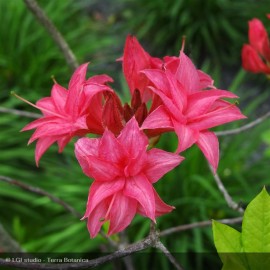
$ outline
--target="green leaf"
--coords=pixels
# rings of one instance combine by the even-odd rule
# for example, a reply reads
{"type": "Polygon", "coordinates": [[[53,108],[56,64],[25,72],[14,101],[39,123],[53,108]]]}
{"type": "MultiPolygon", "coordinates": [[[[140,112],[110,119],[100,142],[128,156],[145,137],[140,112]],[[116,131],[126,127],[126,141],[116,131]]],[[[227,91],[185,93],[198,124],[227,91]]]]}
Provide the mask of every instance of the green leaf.
{"type": "Polygon", "coordinates": [[[270,130],[266,130],[268,131],[263,132],[261,138],[262,136],[262,140],[267,144],[270,145],[270,130]]]}
{"type": "Polygon", "coordinates": [[[242,233],[241,233],[226,225],[213,221],[213,232],[215,245],[223,264],[222,270],[238,270],[242,269],[255,270],[259,270],[270,269],[270,259],[269,255],[270,251],[270,197],[265,188],[263,188],[259,195],[252,200],[247,207],[244,214],[242,226],[242,233]]]}
{"type": "Polygon", "coordinates": [[[224,264],[222,270],[241,270],[248,269],[244,254],[241,254],[242,249],[241,242],[241,233],[232,228],[227,225],[225,225],[214,220],[212,224],[213,226],[213,232],[215,245],[221,259],[224,264]]]}
{"type": "Polygon", "coordinates": [[[251,269],[270,269],[270,260],[269,256],[265,256],[263,260],[261,254],[268,252],[270,252],[270,197],[267,192],[265,187],[256,198],[250,202],[246,209],[243,221],[242,228],[242,241],[244,252],[253,253],[253,255],[248,256],[248,261],[250,265],[251,269]],[[259,253],[257,255],[254,253],[259,253]]]}

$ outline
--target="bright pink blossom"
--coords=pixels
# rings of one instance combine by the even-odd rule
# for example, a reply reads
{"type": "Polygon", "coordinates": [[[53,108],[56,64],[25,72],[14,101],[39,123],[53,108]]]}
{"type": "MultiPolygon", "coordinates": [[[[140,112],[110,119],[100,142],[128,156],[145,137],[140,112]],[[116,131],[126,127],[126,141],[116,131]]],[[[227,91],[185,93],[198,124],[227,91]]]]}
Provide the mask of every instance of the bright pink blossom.
{"type": "Polygon", "coordinates": [[[173,130],[176,132],[179,141],[177,151],[178,154],[196,143],[215,170],[218,166],[219,154],[218,140],[215,134],[208,129],[239,119],[245,118],[240,111],[235,105],[221,99],[224,98],[236,98],[238,97],[228,91],[215,89],[205,90],[207,86],[213,88],[211,79],[205,74],[199,72],[192,63],[190,59],[181,51],[177,67],[175,62],[172,67],[168,61],[168,68],[165,64],[165,70],[145,70],[144,73],[154,86],[149,87],[154,93],[160,96],[164,104],[160,106],[147,117],[142,126],[143,129],[152,129],[161,128],[173,130]]]}
{"type": "Polygon", "coordinates": [[[56,83],[54,85],[51,92],[51,96],[40,99],[34,106],[42,111],[43,117],[32,122],[24,127],[21,131],[36,129],[29,141],[29,144],[38,139],[36,146],[35,154],[36,164],[38,165],[39,160],[44,153],[54,142],[58,142],[59,152],[62,152],[67,143],[75,136],[82,136],[88,133],[94,133],[101,134],[104,130],[101,122],[102,114],[102,96],[104,91],[113,92],[105,83],[113,81],[108,75],[100,75],[92,77],[87,80],[85,79],[88,63],[87,63],[80,66],[74,73],[69,83],[68,90],[56,83]]]}
{"type": "Polygon", "coordinates": [[[122,231],[129,225],[136,213],[138,213],[149,218],[154,221],[156,217],[164,214],[170,212],[173,208],[162,201],[154,189],[153,184],[159,180],[163,175],[178,165],[184,159],[177,154],[169,153],[159,149],[152,149],[147,152],[148,141],[147,137],[139,128],[134,116],[126,125],[118,137],[108,130],[106,130],[101,138],[96,139],[82,138],[77,141],[75,145],[75,154],[85,174],[95,180],[90,188],[86,211],[83,219],[88,218],[88,228],[91,237],[95,237],[105,221],[110,221],[109,235],[122,231]]]}
{"type": "Polygon", "coordinates": [[[270,59],[270,46],[269,41],[268,34],[262,22],[259,19],[255,18],[249,21],[249,44],[244,44],[242,51],[242,62],[243,68],[250,72],[257,73],[261,73],[270,74],[270,69],[269,65],[270,59]]]}

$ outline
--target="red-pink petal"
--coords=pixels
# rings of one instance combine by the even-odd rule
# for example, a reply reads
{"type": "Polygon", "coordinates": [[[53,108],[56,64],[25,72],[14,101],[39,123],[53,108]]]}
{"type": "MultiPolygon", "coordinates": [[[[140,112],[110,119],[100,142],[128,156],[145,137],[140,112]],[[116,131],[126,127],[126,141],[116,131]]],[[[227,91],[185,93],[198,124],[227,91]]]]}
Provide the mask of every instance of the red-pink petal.
{"type": "Polygon", "coordinates": [[[145,74],[148,79],[154,84],[155,88],[159,89],[162,93],[168,97],[171,97],[171,93],[169,83],[166,74],[163,70],[153,69],[146,69],[140,72],[144,74],[145,74]]]}
{"type": "Polygon", "coordinates": [[[220,107],[219,107],[214,110],[190,120],[189,124],[189,128],[190,127],[197,130],[204,130],[218,126],[227,123],[237,120],[238,120],[246,118],[241,112],[237,106],[229,103],[225,101],[219,101],[220,104],[224,104],[220,107]]]}
{"type": "Polygon", "coordinates": [[[61,138],[57,140],[59,151],[57,152],[61,153],[62,152],[64,148],[68,143],[71,139],[71,137],[69,136],[64,136],[66,137],[61,137],[61,138]]]}
{"type": "Polygon", "coordinates": [[[147,117],[144,121],[141,127],[143,129],[149,129],[166,128],[171,129],[173,128],[173,124],[169,113],[164,105],[161,105],[149,115],[147,117]]]}
{"type": "Polygon", "coordinates": [[[175,131],[178,137],[178,146],[176,152],[177,153],[179,153],[185,150],[190,147],[197,141],[199,134],[195,129],[190,128],[190,127],[179,123],[175,123],[175,131]]]}
{"type": "MultiPolygon", "coordinates": [[[[75,144],[75,154],[84,172],[87,176],[92,177],[99,181],[109,181],[113,180],[116,176],[121,174],[120,168],[117,164],[112,162],[112,160],[109,160],[110,157],[103,156],[99,157],[99,149],[102,142],[100,139],[95,139],[83,138],[78,140],[75,144]]],[[[111,138],[111,133],[108,131],[104,133],[103,143],[106,138],[110,140],[111,138]]]]}
{"type": "Polygon", "coordinates": [[[123,230],[130,224],[136,213],[137,208],[137,204],[138,204],[136,200],[125,196],[121,193],[123,192],[119,192],[114,195],[115,196],[109,215],[110,224],[109,228],[108,235],[111,235],[119,232],[123,230]]]}
{"type": "Polygon", "coordinates": [[[76,156],[78,155],[82,156],[86,156],[90,155],[94,156],[98,156],[99,147],[100,139],[91,138],[93,139],[87,138],[80,138],[75,144],[75,152],[76,156]]]}
{"type": "Polygon", "coordinates": [[[85,81],[85,84],[103,84],[101,85],[111,82],[113,82],[113,79],[109,76],[105,74],[101,74],[103,75],[97,75],[93,76],[85,81]]]}
{"type": "Polygon", "coordinates": [[[150,61],[150,55],[144,50],[135,37],[131,36],[128,36],[125,43],[124,52],[122,60],[123,72],[127,81],[128,85],[132,94],[135,89],[137,89],[141,92],[142,96],[146,86],[147,80],[140,72],[142,70],[150,67],[151,62],[150,61]]]}
{"type": "Polygon", "coordinates": [[[197,92],[193,94],[188,97],[188,106],[186,112],[185,110],[185,115],[189,118],[187,119],[191,119],[194,117],[200,116],[205,113],[208,112],[212,105],[217,99],[224,98],[236,98],[238,97],[234,94],[228,91],[224,90],[206,90],[201,92],[197,92]]]}
{"type": "Polygon", "coordinates": [[[172,74],[168,72],[168,74],[161,70],[144,70],[143,72],[147,77],[154,85],[154,87],[150,86],[148,88],[161,98],[163,102],[172,115],[176,115],[180,114],[182,110],[185,105],[186,99],[185,101],[185,96],[183,95],[183,91],[185,91],[182,86],[178,83],[173,78],[172,74]]]}
{"type": "Polygon", "coordinates": [[[84,91],[88,100],[91,100],[93,97],[94,96],[99,93],[106,91],[114,93],[113,92],[113,90],[108,86],[100,84],[86,84],[84,87],[84,91]]]}
{"type": "Polygon", "coordinates": [[[126,151],[116,138],[114,134],[110,131],[106,130],[103,135],[100,139],[99,150],[98,148],[99,157],[110,162],[116,163],[120,163],[127,159],[127,153],[126,151]]]}
{"type": "Polygon", "coordinates": [[[91,100],[91,107],[90,105],[87,109],[87,123],[89,131],[89,133],[99,134],[103,134],[104,130],[104,128],[102,124],[102,112],[103,108],[102,99],[102,94],[96,94],[91,100]]]}
{"type": "Polygon", "coordinates": [[[256,50],[251,46],[246,44],[245,43],[242,49],[242,65],[245,70],[255,73],[261,73],[259,72],[266,73],[270,73],[270,68],[266,65],[258,54],[256,50]]]}
{"type": "Polygon", "coordinates": [[[147,160],[145,166],[144,172],[149,181],[153,183],[157,182],[160,178],[168,172],[170,171],[178,165],[180,164],[180,163],[184,158],[180,156],[177,154],[167,152],[160,149],[158,149],[154,148],[147,152],[147,160]]]}
{"type": "Polygon", "coordinates": [[[83,86],[82,87],[82,91],[81,91],[74,97],[73,104],[70,105],[72,109],[73,110],[68,113],[74,117],[78,117],[78,115],[88,114],[89,116],[89,110],[92,110],[88,107],[94,107],[94,105],[97,101],[96,98],[93,102],[93,97],[98,96],[97,100],[98,99],[102,99],[103,97],[103,92],[108,91],[108,92],[112,92],[113,91],[109,86],[97,84],[88,84],[83,86]]]}
{"type": "Polygon", "coordinates": [[[44,137],[46,138],[41,138],[37,141],[35,151],[35,158],[36,164],[38,167],[39,161],[41,157],[44,153],[57,139],[57,137],[44,137]]]}
{"type": "Polygon", "coordinates": [[[118,137],[118,140],[129,154],[129,158],[135,158],[139,156],[140,154],[145,152],[148,145],[148,139],[146,135],[141,131],[135,118],[136,117],[132,117],[128,122],[118,137]]]}
{"type": "Polygon", "coordinates": [[[65,105],[65,109],[69,115],[73,116],[73,115],[78,113],[78,109],[80,96],[83,89],[83,85],[85,81],[85,78],[88,66],[89,63],[85,63],[78,67],[75,71],[70,80],[68,88],[68,95],[67,100],[65,105]]]}
{"type": "Polygon", "coordinates": [[[171,97],[174,102],[179,110],[181,113],[186,106],[187,104],[187,95],[186,90],[181,83],[177,81],[175,75],[173,75],[170,71],[166,70],[165,72],[170,86],[171,97]]]}
{"type": "MultiPolygon", "coordinates": [[[[158,194],[153,187],[153,191],[155,199],[155,217],[157,217],[165,214],[170,212],[175,208],[172,206],[168,205],[162,201],[158,194]]],[[[143,208],[139,205],[137,210],[139,214],[146,217],[147,216],[143,208]]]]}
{"type": "Polygon", "coordinates": [[[260,55],[264,56],[265,41],[267,44],[268,42],[268,34],[263,24],[259,19],[255,18],[249,21],[249,40],[251,45],[260,55]]]}
{"type": "Polygon", "coordinates": [[[204,155],[215,171],[217,170],[219,159],[219,144],[217,136],[212,132],[206,131],[202,132],[201,132],[197,141],[197,143],[196,143],[203,153],[204,155]]]}
{"type": "Polygon", "coordinates": [[[155,221],[155,199],[152,185],[147,178],[143,174],[139,174],[139,175],[132,177],[127,178],[126,181],[125,187],[123,191],[125,196],[127,196],[136,200],[137,200],[144,210],[146,216],[155,221]]]}
{"type": "Polygon", "coordinates": [[[161,98],[162,101],[165,106],[170,113],[170,115],[174,118],[178,118],[180,114],[181,115],[182,115],[182,111],[177,106],[172,98],[166,96],[161,90],[150,86],[149,89],[161,98]]]}
{"type": "MultiPolygon", "coordinates": [[[[113,163],[109,163],[108,160],[104,160],[94,156],[86,156],[84,161],[83,163],[84,169],[83,167],[83,172],[88,176],[95,179],[97,181],[114,181],[115,177],[116,177],[122,173],[120,172],[122,172],[120,167],[113,163]]],[[[82,158],[78,159],[82,168],[82,165],[80,161],[82,158]]]]}
{"type": "Polygon", "coordinates": [[[162,201],[157,192],[153,189],[155,197],[155,204],[156,208],[155,215],[156,217],[166,214],[170,212],[174,209],[176,208],[167,204],[162,201]]]}
{"type": "Polygon", "coordinates": [[[117,101],[115,96],[114,95],[110,95],[107,99],[104,105],[103,110],[102,119],[103,125],[115,134],[118,135],[123,128],[124,127],[123,118],[121,113],[122,109],[122,107],[119,108],[117,105],[117,101]]]}
{"type": "Polygon", "coordinates": [[[29,144],[33,142],[35,140],[42,137],[59,136],[57,137],[64,135],[69,134],[71,130],[71,125],[68,123],[54,123],[55,122],[46,124],[43,125],[38,127],[31,137],[28,143],[29,144]]]}
{"type": "Polygon", "coordinates": [[[53,86],[52,90],[51,95],[54,105],[57,110],[58,113],[63,113],[67,98],[68,94],[68,92],[65,88],[60,85],[56,83],[53,86]]]}
{"type": "Polygon", "coordinates": [[[180,54],[179,59],[180,57],[180,63],[177,70],[175,75],[176,75],[177,80],[182,84],[187,91],[188,94],[191,94],[197,91],[201,91],[201,87],[197,70],[196,68],[190,59],[185,53],[181,51],[180,54]]]}
{"type": "Polygon", "coordinates": [[[117,178],[119,179],[115,179],[115,181],[103,182],[94,181],[91,186],[89,192],[88,200],[87,205],[87,209],[83,218],[83,219],[87,217],[88,217],[98,204],[102,203],[105,199],[123,189],[123,188],[125,184],[125,179],[123,178],[117,178]]]}
{"type": "Polygon", "coordinates": [[[27,131],[32,129],[37,128],[42,125],[52,122],[58,122],[59,120],[59,118],[54,116],[50,116],[52,117],[43,117],[33,121],[26,125],[21,131],[27,131]]]}
{"type": "Polygon", "coordinates": [[[100,230],[102,225],[105,221],[104,218],[106,214],[108,207],[108,199],[104,199],[106,200],[104,201],[97,206],[91,213],[88,217],[87,223],[87,227],[90,234],[90,237],[93,238],[97,235],[100,230]]]}
{"type": "Polygon", "coordinates": [[[214,80],[207,74],[204,72],[200,70],[197,70],[200,82],[200,87],[201,89],[212,88],[216,88],[212,85],[214,84],[214,80]]]}
{"type": "Polygon", "coordinates": [[[45,97],[41,99],[36,102],[36,104],[40,109],[44,116],[54,116],[54,112],[56,112],[56,108],[53,101],[51,97],[45,97]],[[46,110],[43,110],[44,109],[46,110]]]}
{"type": "Polygon", "coordinates": [[[84,83],[87,70],[89,63],[89,62],[81,65],[76,69],[71,78],[68,86],[69,94],[69,98],[70,100],[72,96],[80,91],[82,84],[84,83]]]}
{"type": "Polygon", "coordinates": [[[166,56],[162,59],[164,60],[164,65],[165,69],[169,70],[175,75],[177,72],[178,68],[180,64],[180,58],[175,56],[166,56]]]}

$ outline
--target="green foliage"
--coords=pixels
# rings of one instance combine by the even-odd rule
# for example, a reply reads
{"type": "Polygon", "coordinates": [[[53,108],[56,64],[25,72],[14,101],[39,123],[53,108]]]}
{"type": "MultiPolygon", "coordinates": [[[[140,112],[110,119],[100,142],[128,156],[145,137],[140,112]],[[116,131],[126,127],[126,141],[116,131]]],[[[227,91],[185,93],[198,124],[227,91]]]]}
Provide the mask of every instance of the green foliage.
{"type": "Polygon", "coordinates": [[[268,158],[270,157],[270,130],[265,130],[267,131],[263,132],[261,136],[263,141],[266,145],[266,149],[264,151],[265,156],[268,158]]]}
{"type": "Polygon", "coordinates": [[[186,47],[187,51],[191,53],[192,58],[200,65],[206,60],[210,60],[212,65],[222,67],[225,65],[230,66],[235,65],[239,66],[240,60],[240,53],[243,43],[247,42],[247,38],[248,20],[257,17],[266,20],[265,12],[270,9],[270,2],[267,0],[260,1],[260,4],[253,0],[243,0],[239,1],[227,0],[207,0],[203,1],[195,0],[188,1],[180,0],[172,0],[168,1],[158,0],[142,0],[134,1],[126,0],[127,6],[123,13],[125,20],[123,26],[132,32],[142,40],[147,40],[153,51],[161,55],[168,54],[177,54],[181,47],[182,37],[187,36],[186,47]]]}
{"type": "Polygon", "coordinates": [[[265,188],[264,188],[257,197],[250,202],[245,211],[242,226],[242,234],[229,226],[213,221],[213,226],[214,242],[223,264],[223,270],[245,269],[258,270],[269,269],[270,265],[270,260],[268,255],[270,251],[270,197],[265,188]]]}

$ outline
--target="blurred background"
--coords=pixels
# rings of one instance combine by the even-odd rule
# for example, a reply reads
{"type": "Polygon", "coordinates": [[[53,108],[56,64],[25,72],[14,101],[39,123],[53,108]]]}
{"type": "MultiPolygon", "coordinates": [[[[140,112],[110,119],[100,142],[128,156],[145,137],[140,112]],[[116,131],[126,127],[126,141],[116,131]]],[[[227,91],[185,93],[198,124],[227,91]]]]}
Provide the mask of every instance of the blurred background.
{"type": "MultiPolygon", "coordinates": [[[[114,61],[121,56],[127,34],[134,34],[146,50],[153,56],[178,55],[181,46],[182,36],[186,36],[185,52],[189,55],[197,67],[214,77],[216,87],[233,91],[240,96],[240,107],[249,120],[242,121],[224,126],[220,130],[235,128],[255,119],[269,110],[269,83],[264,75],[246,73],[241,67],[241,47],[248,42],[248,20],[256,17],[262,20],[269,31],[270,22],[265,16],[270,10],[270,0],[204,0],[168,0],[98,0],[61,0],[55,1],[39,0],[38,2],[68,42],[80,63],[91,61],[88,76],[105,73],[113,77],[115,81],[113,87],[127,101],[128,89],[121,70],[121,63],[114,61]]],[[[40,113],[9,94],[13,91],[34,103],[42,97],[49,96],[53,82],[50,77],[54,76],[58,83],[66,87],[72,73],[59,50],[46,31],[26,8],[22,0],[0,0],[0,175],[19,180],[24,183],[42,188],[70,204],[80,213],[84,213],[91,180],[83,174],[74,156],[72,143],[65,149],[63,154],[58,154],[55,146],[51,147],[42,158],[38,169],[34,164],[34,144],[26,146],[31,132],[18,133],[22,128],[33,119],[3,112],[3,107],[40,113]]],[[[22,249],[29,252],[70,253],[110,252],[107,242],[100,236],[90,240],[85,223],[81,221],[47,198],[20,189],[0,181],[0,224],[9,235],[20,244],[22,249]]],[[[235,217],[240,214],[228,208],[212,177],[204,157],[195,146],[183,153],[186,158],[180,166],[168,174],[155,186],[163,200],[176,208],[173,212],[158,219],[158,226],[160,230],[197,221],[235,217]]],[[[220,138],[220,148],[221,154],[218,172],[232,197],[244,207],[253,198],[258,194],[264,185],[269,186],[270,182],[269,170],[270,150],[270,122],[269,120],[244,133],[220,138]]],[[[221,269],[221,263],[215,250],[211,226],[173,234],[161,239],[165,246],[177,256],[185,269],[221,269]]],[[[165,257],[149,249],[142,253],[133,257],[133,262],[137,269],[171,269],[171,265],[165,257]],[[143,255],[141,261],[135,258],[143,255]]],[[[137,215],[125,232],[129,242],[139,241],[149,233],[149,221],[137,215]]],[[[173,134],[165,134],[157,146],[172,152],[176,149],[177,141],[173,134]]],[[[115,263],[103,265],[99,269],[115,269],[115,263]]],[[[117,269],[125,269],[122,263],[118,262],[117,269]]],[[[0,249],[4,251],[0,237],[0,249]]],[[[240,230],[240,225],[233,226],[240,230]]],[[[120,236],[113,236],[116,241],[120,236]]]]}

